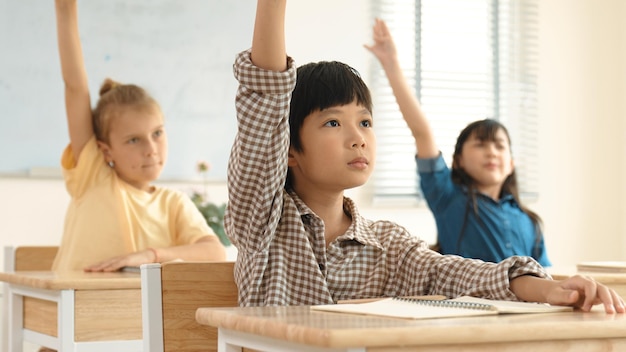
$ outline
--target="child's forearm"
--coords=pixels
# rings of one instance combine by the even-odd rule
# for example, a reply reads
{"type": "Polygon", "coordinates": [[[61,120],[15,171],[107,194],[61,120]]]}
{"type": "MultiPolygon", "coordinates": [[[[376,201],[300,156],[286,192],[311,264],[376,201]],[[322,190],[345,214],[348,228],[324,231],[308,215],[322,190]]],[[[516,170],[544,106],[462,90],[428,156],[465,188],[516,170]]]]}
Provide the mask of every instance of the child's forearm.
{"type": "Polygon", "coordinates": [[[251,57],[253,63],[258,67],[269,70],[283,72],[287,67],[285,43],[284,24],[286,5],[286,0],[259,0],[257,3],[257,9],[253,37],[251,57]]]}
{"type": "Polygon", "coordinates": [[[555,287],[556,283],[555,281],[545,279],[529,275],[522,275],[510,281],[510,289],[520,300],[532,302],[547,302],[547,295],[549,290],[555,287]]]}
{"type": "Polygon", "coordinates": [[[197,242],[192,244],[170,247],[147,249],[153,252],[154,262],[166,262],[175,260],[196,261],[221,261],[226,260],[226,254],[224,246],[220,242],[217,236],[207,236],[197,242]]]}
{"type": "Polygon", "coordinates": [[[422,110],[419,102],[414,91],[409,85],[398,61],[395,59],[386,62],[383,66],[393,92],[397,103],[405,121],[411,131],[416,143],[416,147],[420,158],[432,158],[437,156],[439,152],[435,142],[432,130],[422,110]]]}
{"type": "Polygon", "coordinates": [[[61,1],[57,0],[56,5],[57,28],[58,44],[62,74],[66,89],[83,91],[88,92],[88,85],[86,72],[84,64],[78,28],[78,11],[76,1],[61,1]]]}
{"type": "Polygon", "coordinates": [[[86,69],[84,63],[78,28],[78,12],[76,0],[63,1],[57,0],[55,4],[56,16],[56,23],[61,71],[65,88],[65,102],[70,141],[74,155],[78,158],[84,146],[93,134],[93,126],[91,116],[91,106],[86,69]]]}

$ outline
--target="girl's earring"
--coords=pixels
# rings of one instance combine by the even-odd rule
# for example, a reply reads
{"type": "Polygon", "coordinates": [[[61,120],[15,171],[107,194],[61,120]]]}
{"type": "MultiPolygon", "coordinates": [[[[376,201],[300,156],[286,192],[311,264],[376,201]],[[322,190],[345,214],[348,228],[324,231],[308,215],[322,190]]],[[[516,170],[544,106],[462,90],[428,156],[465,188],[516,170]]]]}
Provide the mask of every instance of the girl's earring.
{"type": "Polygon", "coordinates": [[[110,168],[114,168],[115,164],[114,161],[110,161],[109,160],[108,165],[110,168]]]}

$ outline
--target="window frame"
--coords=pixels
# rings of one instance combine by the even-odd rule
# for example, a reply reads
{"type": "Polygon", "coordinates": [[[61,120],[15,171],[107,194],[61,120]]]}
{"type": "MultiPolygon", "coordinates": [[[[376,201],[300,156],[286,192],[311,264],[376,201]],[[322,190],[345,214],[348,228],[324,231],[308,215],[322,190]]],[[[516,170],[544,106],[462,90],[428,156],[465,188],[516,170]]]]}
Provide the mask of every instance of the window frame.
{"type": "MultiPolygon", "coordinates": [[[[491,113],[452,124],[446,128],[434,123],[430,118],[436,107],[425,102],[423,78],[421,44],[429,33],[423,30],[423,5],[437,0],[371,0],[372,23],[375,16],[384,19],[392,31],[405,75],[414,89],[434,130],[436,140],[442,151],[446,163],[450,166],[454,144],[458,134],[468,122],[487,117],[497,119],[507,127],[510,135],[520,195],[524,202],[537,199],[539,182],[537,77],[538,63],[538,0],[447,0],[452,2],[481,3],[490,14],[486,25],[491,32],[492,78],[492,101],[491,113]],[[393,5],[404,6],[400,11],[393,11],[393,5]]],[[[374,103],[375,127],[378,139],[377,165],[370,181],[372,204],[423,204],[415,162],[415,142],[400,113],[382,68],[374,57],[370,61],[370,87],[374,103]]]]}

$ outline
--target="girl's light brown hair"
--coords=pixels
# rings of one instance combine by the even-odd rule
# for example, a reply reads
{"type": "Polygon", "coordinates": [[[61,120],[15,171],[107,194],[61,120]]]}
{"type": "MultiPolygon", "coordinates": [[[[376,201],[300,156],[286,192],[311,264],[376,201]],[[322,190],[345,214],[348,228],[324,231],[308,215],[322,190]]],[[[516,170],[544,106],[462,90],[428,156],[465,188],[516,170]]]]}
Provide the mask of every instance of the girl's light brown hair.
{"type": "Polygon", "coordinates": [[[124,109],[132,108],[137,109],[156,109],[160,111],[158,103],[142,88],[133,84],[122,84],[107,77],[101,86],[99,93],[100,98],[92,113],[94,132],[97,140],[109,143],[109,134],[112,119],[119,114],[124,109]]]}

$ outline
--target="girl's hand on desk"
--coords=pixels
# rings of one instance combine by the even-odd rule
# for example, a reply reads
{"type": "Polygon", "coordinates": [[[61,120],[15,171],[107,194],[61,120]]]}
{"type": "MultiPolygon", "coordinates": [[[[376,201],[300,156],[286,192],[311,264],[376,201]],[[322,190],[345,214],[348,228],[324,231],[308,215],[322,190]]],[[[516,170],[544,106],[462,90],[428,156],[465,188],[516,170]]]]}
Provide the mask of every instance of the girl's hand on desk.
{"type": "Polygon", "coordinates": [[[559,284],[554,288],[548,291],[546,298],[548,303],[556,305],[568,305],[580,308],[584,311],[590,311],[593,305],[599,304],[603,304],[607,313],[622,313],[626,312],[624,300],[612,289],[588,277],[579,275],[575,275],[564,280],[555,282],[559,284]]]}
{"type": "Polygon", "coordinates": [[[157,260],[156,253],[153,249],[149,249],[140,251],[126,255],[111,258],[83,269],[88,272],[110,272],[117,271],[126,266],[133,267],[137,267],[142,264],[153,263],[157,260]]]}

